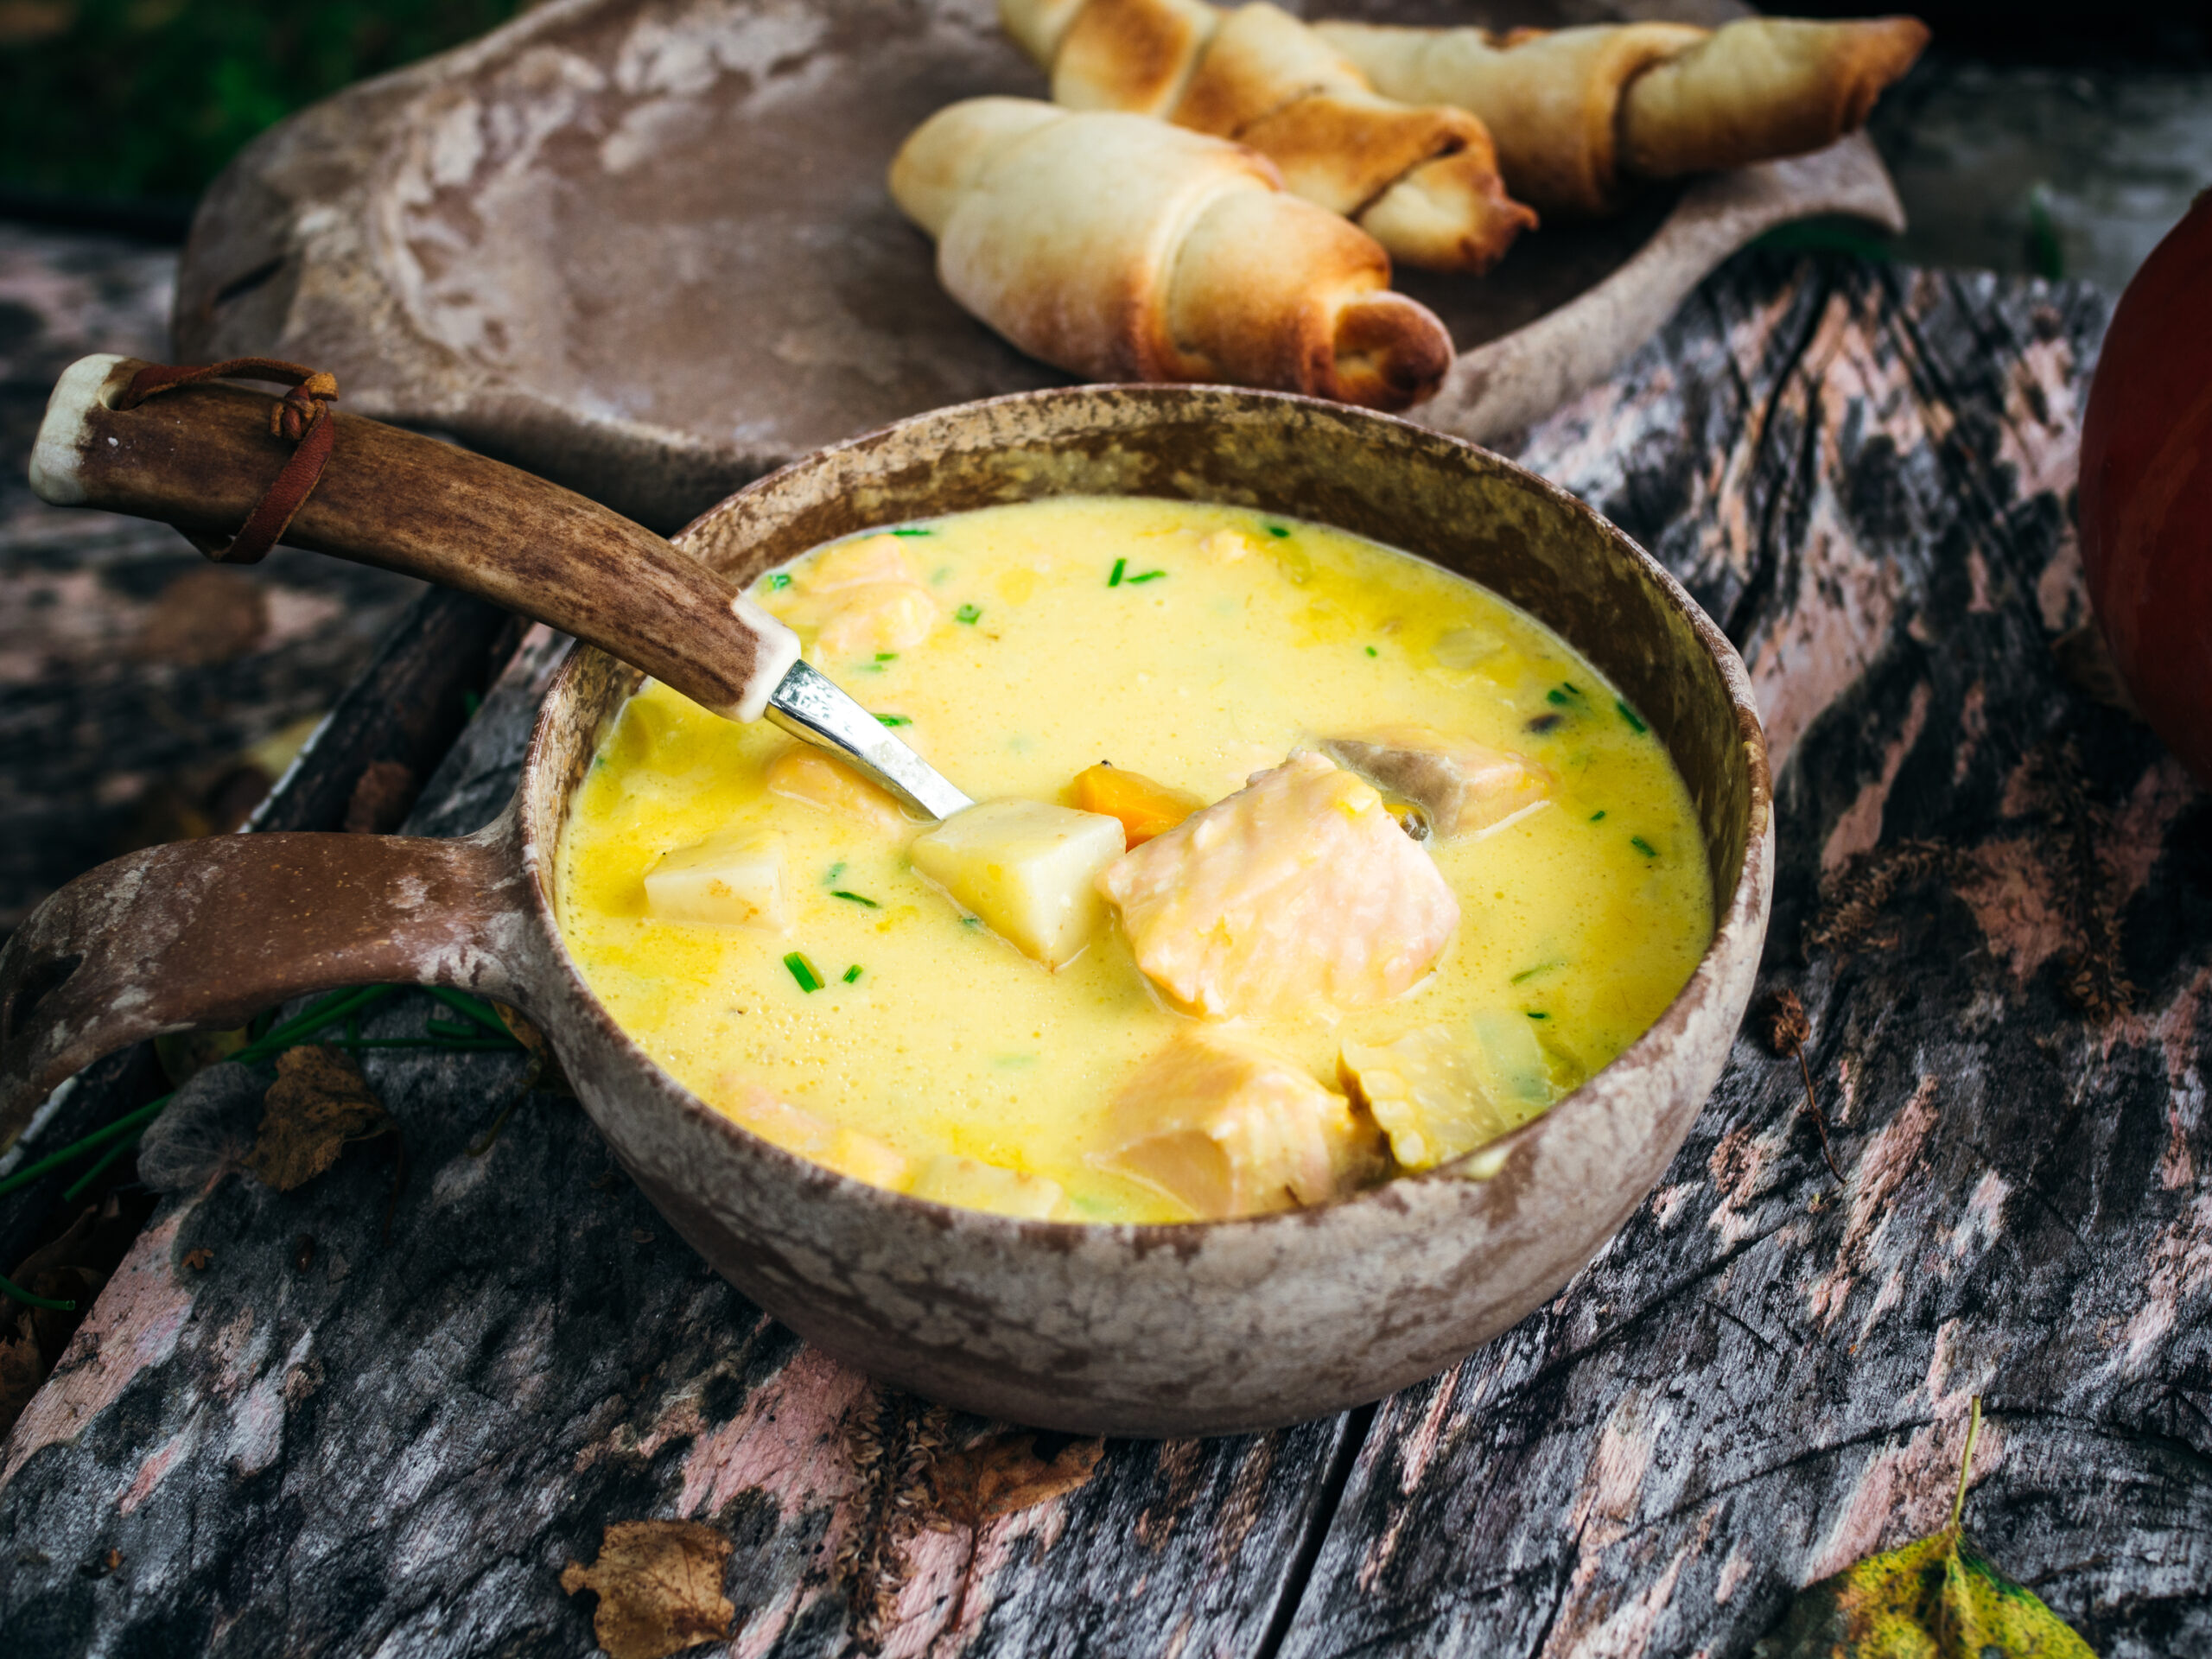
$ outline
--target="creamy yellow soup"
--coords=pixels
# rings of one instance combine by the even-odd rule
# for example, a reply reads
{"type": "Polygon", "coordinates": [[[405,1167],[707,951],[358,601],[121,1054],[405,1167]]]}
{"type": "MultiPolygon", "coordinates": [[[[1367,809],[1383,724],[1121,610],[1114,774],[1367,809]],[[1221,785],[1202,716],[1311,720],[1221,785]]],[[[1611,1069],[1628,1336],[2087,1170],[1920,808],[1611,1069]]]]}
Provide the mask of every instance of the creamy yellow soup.
{"type": "MultiPolygon", "coordinates": [[[[1336,1090],[1344,1054],[1437,1028],[1541,1057],[1542,1096],[1498,1120],[1507,1128],[1600,1068],[1642,1033],[1687,982],[1713,925],[1708,870],[1687,791],[1648,725],[1603,677],[1548,629],[1492,594],[1421,560],[1326,527],[1230,507],[1140,499],[1066,498],[960,514],[818,550],[757,582],[753,595],[798,626],[807,654],[973,798],[1070,803],[1075,775],[1104,760],[1209,804],[1329,740],[1414,726],[1525,757],[1542,798],[1471,834],[1433,836],[1423,848],[1459,905],[1457,930],[1419,982],[1377,1006],[1233,1021],[1233,1029],[1336,1090]],[[897,576],[845,606],[809,576],[835,556],[881,561],[897,576]]],[[[1052,1213],[1086,1220],[1187,1220],[1192,1206],[1113,1163],[1116,1091],[1197,1020],[1147,979],[1112,912],[1074,959],[1052,971],[992,933],[913,868],[915,824],[823,808],[769,788],[793,741],[766,724],[734,725],[650,683],[624,706],[574,800],[562,847],[557,900],[563,932],[595,994],[663,1067],[703,1098],[791,1145],[756,1109],[768,1096],[892,1157],[831,1161],[894,1186],[947,1154],[1057,1185],[1052,1213]],[[645,880],[674,851],[752,829],[779,835],[785,912],[780,927],[662,919],[652,912],[645,880]]]]}

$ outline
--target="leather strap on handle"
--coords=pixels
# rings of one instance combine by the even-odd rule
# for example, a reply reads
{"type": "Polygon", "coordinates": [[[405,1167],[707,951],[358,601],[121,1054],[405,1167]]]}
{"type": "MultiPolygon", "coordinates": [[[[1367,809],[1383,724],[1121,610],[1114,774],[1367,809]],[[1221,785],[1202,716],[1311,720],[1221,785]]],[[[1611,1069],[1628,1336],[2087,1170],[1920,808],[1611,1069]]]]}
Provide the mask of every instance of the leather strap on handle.
{"type": "MultiPolygon", "coordinates": [[[[75,363],[60,376],[33,448],[30,483],[42,500],[143,516],[213,537],[276,522],[284,544],[333,554],[464,589],[598,645],[715,711],[739,720],[757,720],[799,652],[798,636],[741,592],[760,565],[714,570],[642,527],[569,491],[452,444],[331,410],[311,374],[271,412],[267,397],[214,378],[236,364],[181,370],[105,354],[75,363]],[[337,456],[290,502],[269,485],[288,434],[299,435],[284,474],[311,467],[319,442],[337,456]]],[[[259,362],[250,372],[283,379],[299,366],[259,362]]],[[[228,555],[257,551],[241,532],[228,555]]]]}
{"type": "Polygon", "coordinates": [[[271,407],[270,435],[290,440],[296,447],[236,535],[226,542],[200,532],[181,530],[192,544],[213,562],[233,564],[257,563],[276,543],[318,482],[334,445],[335,424],[327,416],[339,394],[335,375],[276,359],[242,358],[198,366],[148,365],[139,370],[112,404],[118,411],[136,409],[148,398],[177,387],[217,379],[256,379],[285,383],[292,388],[271,407]]]}

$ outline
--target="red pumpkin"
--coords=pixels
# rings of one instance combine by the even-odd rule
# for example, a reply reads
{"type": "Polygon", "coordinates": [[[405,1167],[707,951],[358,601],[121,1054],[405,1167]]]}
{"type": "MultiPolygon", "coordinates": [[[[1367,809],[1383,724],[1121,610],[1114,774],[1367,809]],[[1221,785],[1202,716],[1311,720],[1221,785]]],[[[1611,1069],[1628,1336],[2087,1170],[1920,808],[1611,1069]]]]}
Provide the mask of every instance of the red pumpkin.
{"type": "Polygon", "coordinates": [[[2092,385],[2082,434],[2079,519],[2088,594],[2120,672],[2149,722],[2199,780],[2212,785],[2212,191],[2207,191],[2152,254],[2125,291],[2115,310],[2092,385]]]}

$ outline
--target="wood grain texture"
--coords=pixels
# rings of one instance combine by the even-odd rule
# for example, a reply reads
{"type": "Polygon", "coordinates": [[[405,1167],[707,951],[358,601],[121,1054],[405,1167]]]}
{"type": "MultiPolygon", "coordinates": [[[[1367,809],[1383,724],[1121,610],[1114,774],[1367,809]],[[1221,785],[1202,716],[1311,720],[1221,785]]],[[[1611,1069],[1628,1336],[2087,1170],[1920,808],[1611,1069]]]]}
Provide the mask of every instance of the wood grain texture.
{"type": "MultiPolygon", "coordinates": [[[[368,1069],[407,1133],[410,1168],[386,1243],[379,1230],[391,1164],[370,1148],[282,1198],[235,1175],[164,1210],[99,1301],[77,1348],[0,1452],[0,1621],[48,1650],[579,1655],[590,1649],[588,1607],[556,1583],[610,1522],[682,1516],[728,1530],[734,1654],[1746,1655],[1800,1582],[1942,1522],[1972,1393],[1988,1399],[1968,1527],[2110,1659],[2211,1646],[2212,1224],[2201,1002],[2212,982],[2212,813],[2148,734],[2063,680],[2048,646],[2081,606],[2067,524],[2075,412],[2104,315],[2088,292],[1754,258],[1726,268],[1621,378],[1522,436],[1520,457],[1583,493],[1661,553],[1743,642],[1796,751],[1780,781],[1783,854],[1768,976],[1802,993],[1843,1185],[1828,1177],[1795,1070],[1746,1039],[1669,1176],[1597,1262],[1545,1310],[1441,1376],[1366,1411],[1264,1437],[1106,1448],[1087,1482],[1030,1509],[974,1522],[942,1503],[931,1467],[1010,1432],[885,1394],[807,1351],[705,1271],[619,1175],[572,1104],[533,1096],[482,1160],[466,1151],[518,1081],[505,1058],[372,1058],[368,1069]],[[1849,947],[1803,948],[1827,878],[1865,899],[1849,947]]],[[[501,804],[555,648],[537,635],[446,761],[410,828],[446,835],[475,829],[501,804]]]]}

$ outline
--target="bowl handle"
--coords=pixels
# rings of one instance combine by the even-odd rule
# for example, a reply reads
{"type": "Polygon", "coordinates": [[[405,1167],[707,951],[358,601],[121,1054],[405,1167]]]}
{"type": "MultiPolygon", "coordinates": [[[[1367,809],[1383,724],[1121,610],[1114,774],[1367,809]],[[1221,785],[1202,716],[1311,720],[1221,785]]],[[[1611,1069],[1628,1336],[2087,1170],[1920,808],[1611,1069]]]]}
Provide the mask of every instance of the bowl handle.
{"type": "MultiPolygon", "coordinates": [[[[639,524],[553,483],[454,446],[376,422],[318,408],[311,419],[319,465],[294,476],[302,437],[287,434],[269,395],[104,353],[77,361],[58,380],[34,448],[30,481],[42,499],[168,522],[196,538],[230,539],[251,521],[270,538],[462,588],[597,645],[723,715],[753,721],[800,652],[797,636],[720,575],[639,524]]],[[[306,371],[254,359],[215,367],[248,375],[306,371]]],[[[298,394],[274,405],[280,418],[298,394]]]]}
{"type": "Polygon", "coordinates": [[[0,947],[0,1148],[9,1146],[52,1088],[105,1054],[138,1039],[194,1028],[232,1028],[291,995],[391,982],[446,985],[511,1001],[532,922],[512,811],[477,836],[454,840],[321,833],[232,834],[155,847],[98,866],[45,899],[0,947]]]}

